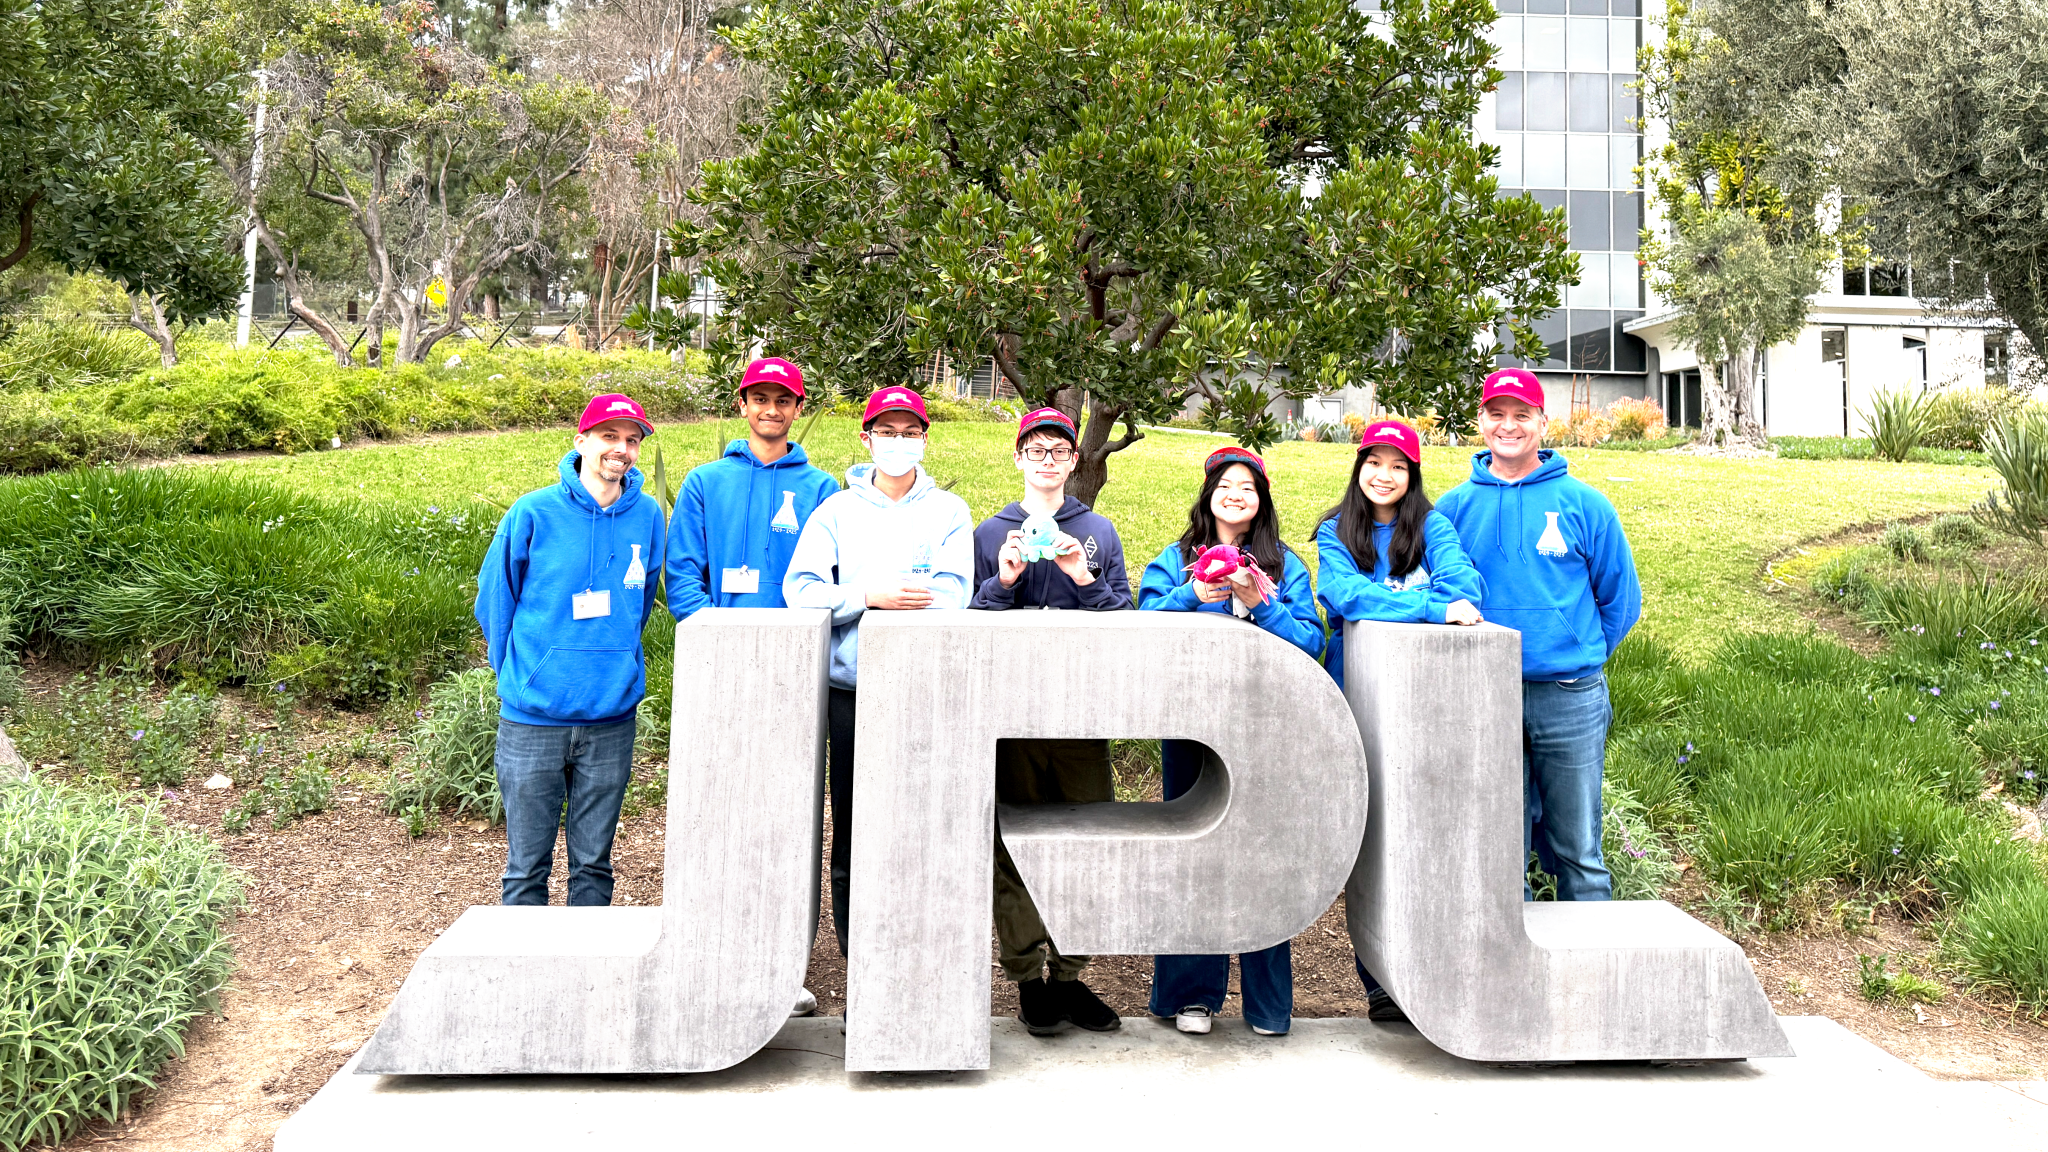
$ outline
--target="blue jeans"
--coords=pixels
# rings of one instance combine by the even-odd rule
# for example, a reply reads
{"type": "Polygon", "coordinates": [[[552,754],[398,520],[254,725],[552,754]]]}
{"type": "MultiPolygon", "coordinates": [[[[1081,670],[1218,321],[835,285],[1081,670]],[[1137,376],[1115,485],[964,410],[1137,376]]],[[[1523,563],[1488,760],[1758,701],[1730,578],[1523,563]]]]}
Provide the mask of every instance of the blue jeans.
{"type": "Polygon", "coordinates": [[[1597,672],[1572,682],[1523,681],[1525,816],[1525,853],[1534,850],[1543,869],[1556,877],[1558,901],[1599,901],[1611,899],[1611,878],[1602,855],[1604,749],[1612,712],[1604,673],[1597,672]]]}
{"type": "Polygon", "coordinates": [[[634,718],[608,725],[562,727],[529,725],[500,718],[495,757],[496,773],[505,808],[508,846],[501,901],[505,905],[546,905],[557,830],[566,824],[569,906],[607,906],[611,901],[614,884],[611,851],[631,768],[636,723],[634,718]]]}
{"type": "MultiPolygon", "coordinates": [[[[1154,1016],[1173,1016],[1183,1007],[1202,1004],[1213,1012],[1220,1011],[1227,992],[1229,955],[1156,955],[1149,1009],[1154,1016]]],[[[1268,948],[1238,955],[1244,1017],[1255,1026],[1273,1032],[1287,1032],[1291,1026],[1292,1001],[1291,942],[1285,941],[1268,948]]],[[[1192,741],[1166,740],[1162,749],[1163,799],[1172,800],[1188,791],[1198,779],[1202,758],[1200,746],[1192,741]]]]}

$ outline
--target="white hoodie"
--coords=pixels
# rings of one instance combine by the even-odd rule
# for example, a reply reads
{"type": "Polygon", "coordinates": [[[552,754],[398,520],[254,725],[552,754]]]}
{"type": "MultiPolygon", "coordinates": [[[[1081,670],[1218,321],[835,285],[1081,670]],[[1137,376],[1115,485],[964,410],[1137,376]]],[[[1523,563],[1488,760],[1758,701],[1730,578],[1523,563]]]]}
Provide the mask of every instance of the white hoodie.
{"type": "Polygon", "coordinates": [[[934,485],[921,466],[910,490],[901,500],[891,500],[873,485],[874,464],[861,462],[847,471],[848,488],[822,501],[804,525],[784,579],[785,602],[791,607],[826,608],[832,610],[833,648],[829,677],[831,685],[849,690],[856,687],[859,622],[870,590],[922,586],[931,589],[934,608],[964,608],[969,601],[974,562],[972,520],[965,500],[934,485]]]}

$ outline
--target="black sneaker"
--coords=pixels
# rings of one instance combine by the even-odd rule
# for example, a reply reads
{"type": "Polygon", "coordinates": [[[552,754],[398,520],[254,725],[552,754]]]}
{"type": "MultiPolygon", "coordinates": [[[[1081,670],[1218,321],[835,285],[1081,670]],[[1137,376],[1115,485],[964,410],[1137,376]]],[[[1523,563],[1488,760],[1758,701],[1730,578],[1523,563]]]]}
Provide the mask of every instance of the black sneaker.
{"type": "Polygon", "coordinates": [[[1368,1019],[1377,1022],[1408,1022],[1408,1018],[1389,993],[1382,988],[1374,988],[1368,995],[1368,1019]]]}
{"type": "Polygon", "coordinates": [[[1052,986],[1064,1013],[1076,1026],[1094,1032],[1116,1031],[1121,1025],[1121,1018],[1082,982],[1075,980],[1054,980],[1052,986]]]}
{"type": "Polygon", "coordinates": [[[1072,1021],[1060,994],[1042,978],[1035,977],[1018,984],[1019,1012],[1017,1018],[1032,1036],[1051,1036],[1066,1030],[1072,1021]]]}

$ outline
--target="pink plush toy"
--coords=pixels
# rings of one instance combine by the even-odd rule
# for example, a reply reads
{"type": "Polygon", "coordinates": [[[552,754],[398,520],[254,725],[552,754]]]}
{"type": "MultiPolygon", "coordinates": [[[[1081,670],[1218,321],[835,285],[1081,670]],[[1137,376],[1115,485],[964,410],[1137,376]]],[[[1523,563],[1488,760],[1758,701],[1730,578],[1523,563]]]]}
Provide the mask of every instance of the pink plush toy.
{"type": "Polygon", "coordinates": [[[1248,571],[1251,582],[1262,603],[1273,596],[1276,589],[1274,582],[1264,573],[1251,553],[1231,545],[1218,544],[1205,548],[1185,569],[1193,579],[1212,584],[1225,583],[1240,570],[1248,571]]]}

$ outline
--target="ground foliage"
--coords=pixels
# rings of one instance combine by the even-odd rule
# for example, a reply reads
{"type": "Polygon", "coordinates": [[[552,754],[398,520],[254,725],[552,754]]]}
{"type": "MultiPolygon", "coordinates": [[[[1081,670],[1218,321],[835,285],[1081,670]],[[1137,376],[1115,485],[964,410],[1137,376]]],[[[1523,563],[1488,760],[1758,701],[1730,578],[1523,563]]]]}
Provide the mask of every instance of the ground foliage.
{"type": "Polygon", "coordinates": [[[216,845],[201,835],[166,825],[151,808],[128,804],[109,794],[34,780],[0,782],[0,1147],[19,1148],[33,1142],[59,1143],[88,1119],[114,1120],[166,1060],[181,1052],[184,1027],[209,1008],[233,967],[224,922],[239,902],[239,887],[216,845]]]}

